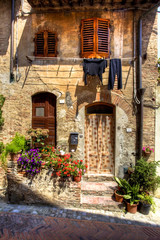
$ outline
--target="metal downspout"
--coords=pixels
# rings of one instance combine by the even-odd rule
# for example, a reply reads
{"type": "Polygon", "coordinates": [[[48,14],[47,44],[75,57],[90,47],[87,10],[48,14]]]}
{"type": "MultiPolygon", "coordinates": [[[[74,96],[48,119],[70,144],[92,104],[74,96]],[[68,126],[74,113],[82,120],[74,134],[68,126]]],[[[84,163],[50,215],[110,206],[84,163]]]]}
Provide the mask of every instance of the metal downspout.
{"type": "Polygon", "coordinates": [[[13,60],[14,52],[14,8],[15,2],[16,1],[12,0],[11,11],[11,45],[10,52],[11,50],[10,57],[10,83],[14,81],[13,65],[13,62],[14,58],[13,60]]]}
{"type": "Polygon", "coordinates": [[[139,150],[138,155],[140,159],[142,156],[143,138],[143,98],[145,90],[146,89],[142,88],[142,19],[147,15],[154,9],[159,7],[160,6],[160,2],[159,0],[157,4],[156,4],[147,11],[142,15],[141,16],[139,20],[139,66],[138,81],[139,79],[138,86],[138,91],[140,95],[140,118],[139,135],[139,150]]]}

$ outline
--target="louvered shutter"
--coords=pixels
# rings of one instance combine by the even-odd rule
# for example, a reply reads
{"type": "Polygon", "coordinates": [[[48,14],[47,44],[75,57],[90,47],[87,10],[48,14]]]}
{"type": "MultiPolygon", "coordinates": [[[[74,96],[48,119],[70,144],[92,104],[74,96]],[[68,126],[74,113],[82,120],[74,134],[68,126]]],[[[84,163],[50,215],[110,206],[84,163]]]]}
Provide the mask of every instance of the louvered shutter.
{"type": "Polygon", "coordinates": [[[83,57],[87,57],[91,56],[95,54],[95,22],[93,18],[91,19],[86,19],[82,20],[81,37],[81,56],[83,57]]]}
{"type": "Polygon", "coordinates": [[[81,29],[81,57],[91,58],[94,57],[94,58],[105,57],[105,58],[109,57],[109,20],[97,18],[92,18],[90,19],[84,19],[82,20],[81,29]]]}
{"type": "Polygon", "coordinates": [[[35,39],[35,55],[41,57],[55,57],[57,54],[57,40],[56,33],[52,32],[45,31],[38,33],[37,32],[35,39]]]}
{"type": "Polygon", "coordinates": [[[56,34],[52,32],[48,32],[48,45],[47,43],[48,47],[48,56],[56,56],[56,34]]]}
{"type": "Polygon", "coordinates": [[[37,34],[36,33],[35,42],[35,55],[38,56],[44,56],[44,32],[42,32],[37,34]]]}
{"type": "Polygon", "coordinates": [[[104,19],[97,19],[97,53],[102,57],[109,57],[109,21],[104,19]]]}

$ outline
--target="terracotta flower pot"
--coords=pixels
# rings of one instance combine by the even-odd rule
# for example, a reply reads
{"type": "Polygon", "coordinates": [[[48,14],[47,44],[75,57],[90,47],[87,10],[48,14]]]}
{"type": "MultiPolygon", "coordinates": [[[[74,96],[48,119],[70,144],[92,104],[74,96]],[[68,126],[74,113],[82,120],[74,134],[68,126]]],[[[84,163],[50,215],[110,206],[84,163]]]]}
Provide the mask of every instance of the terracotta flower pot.
{"type": "Polygon", "coordinates": [[[151,154],[151,152],[149,152],[143,151],[143,156],[147,158],[149,158],[151,154]]]}
{"type": "Polygon", "coordinates": [[[46,159],[44,158],[48,157],[48,154],[44,153],[41,155],[42,159],[46,159]]]}
{"type": "Polygon", "coordinates": [[[76,182],[80,182],[81,180],[81,176],[74,176],[74,181],[76,182]]]}
{"type": "Polygon", "coordinates": [[[138,204],[129,205],[131,204],[127,202],[126,201],[127,207],[127,211],[133,214],[135,214],[137,212],[137,208],[138,204]]]}
{"type": "Polygon", "coordinates": [[[16,162],[20,156],[20,153],[10,153],[11,160],[16,162]]]}
{"type": "Polygon", "coordinates": [[[115,199],[117,202],[121,202],[122,204],[124,197],[123,199],[123,195],[118,194],[116,189],[114,193],[115,195],[115,199]]]}

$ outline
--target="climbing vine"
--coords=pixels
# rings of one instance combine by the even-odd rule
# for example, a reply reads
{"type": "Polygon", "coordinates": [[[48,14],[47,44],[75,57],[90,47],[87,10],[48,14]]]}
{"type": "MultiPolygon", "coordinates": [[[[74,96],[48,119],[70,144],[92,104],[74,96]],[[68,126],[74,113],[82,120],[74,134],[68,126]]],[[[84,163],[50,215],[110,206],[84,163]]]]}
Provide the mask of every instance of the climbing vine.
{"type": "Polygon", "coordinates": [[[2,110],[1,110],[3,106],[5,99],[6,98],[2,95],[0,95],[0,127],[2,127],[4,123],[4,118],[2,116],[2,110]]]}

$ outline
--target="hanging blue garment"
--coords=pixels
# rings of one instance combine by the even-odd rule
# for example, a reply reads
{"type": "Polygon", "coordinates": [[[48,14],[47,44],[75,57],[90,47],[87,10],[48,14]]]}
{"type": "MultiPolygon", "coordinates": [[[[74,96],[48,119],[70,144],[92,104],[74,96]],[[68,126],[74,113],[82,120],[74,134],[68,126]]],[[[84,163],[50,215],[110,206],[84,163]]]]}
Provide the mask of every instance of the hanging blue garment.
{"type": "Polygon", "coordinates": [[[118,89],[122,89],[122,68],[121,59],[111,59],[110,62],[109,74],[108,89],[109,90],[113,89],[114,85],[115,77],[117,74],[118,85],[118,89]]]}
{"type": "Polygon", "coordinates": [[[102,74],[103,73],[105,72],[105,68],[107,67],[107,60],[103,59],[84,59],[83,64],[83,69],[85,74],[84,78],[85,82],[85,85],[87,85],[87,74],[92,75],[92,76],[95,75],[99,76],[100,80],[102,83],[103,85],[102,74]]]}

